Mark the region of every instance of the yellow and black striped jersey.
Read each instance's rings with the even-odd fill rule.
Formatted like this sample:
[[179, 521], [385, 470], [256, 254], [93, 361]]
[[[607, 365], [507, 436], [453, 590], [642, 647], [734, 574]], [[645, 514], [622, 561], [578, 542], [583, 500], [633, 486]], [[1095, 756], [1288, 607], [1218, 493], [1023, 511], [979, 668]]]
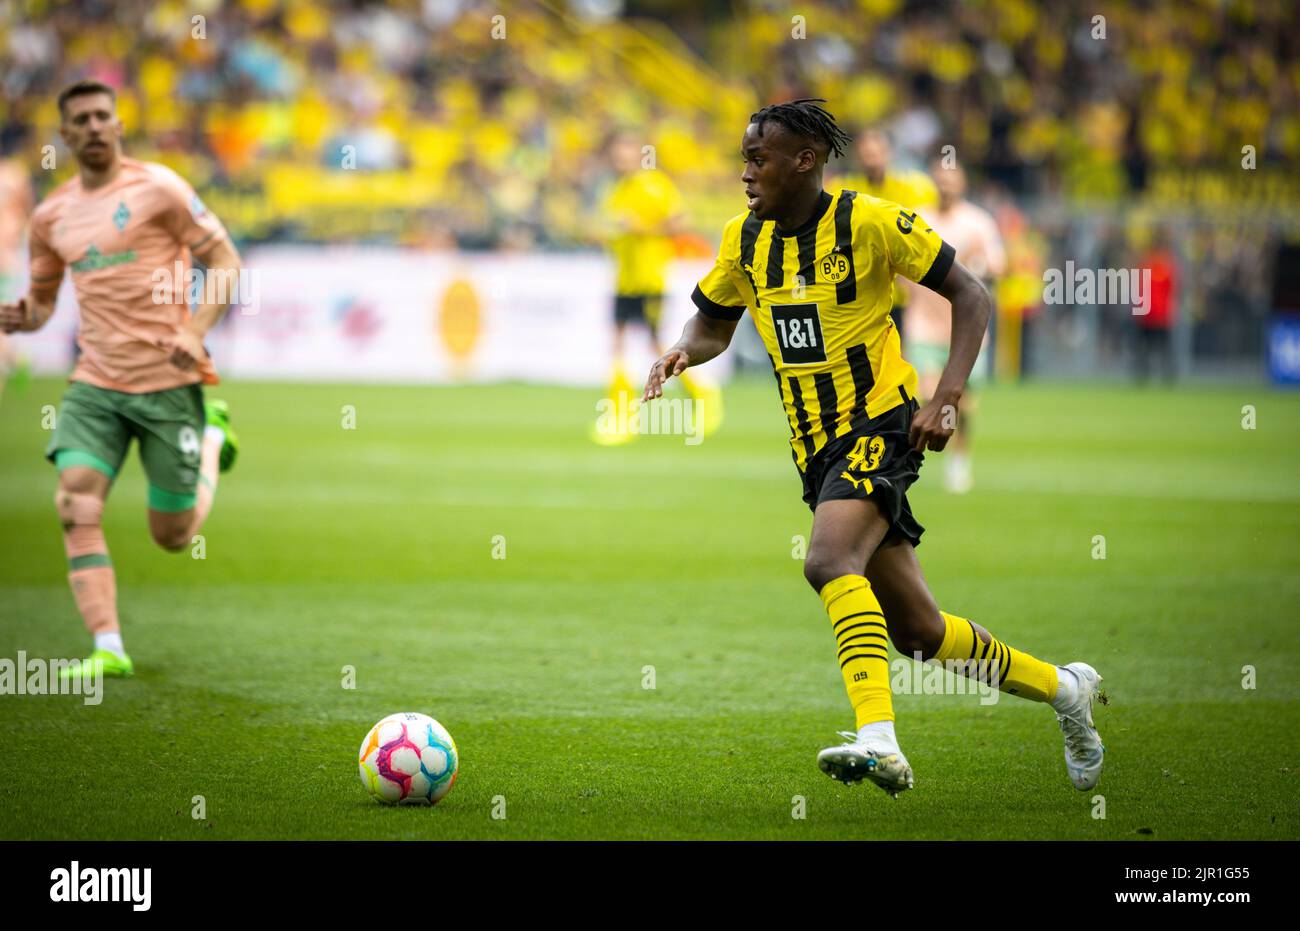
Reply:
[[812, 218], [799, 230], [778, 233], [775, 224], [743, 213], [727, 223], [716, 263], [695, 288], [693, 299], [701, 314], [737, 321], [747, 306], [771, 360], [790, 425], [793, 457], [801, 473], [813, 456], [831, 441], [915, 396], [916, 372], [901, 356], [899, 336], [890, 316], [892, 286], [896, 273], [933, 289], [942, 283], [954, 261], [954, 251], [912, 209], [844, 189], [834, 195], [824, 192]]

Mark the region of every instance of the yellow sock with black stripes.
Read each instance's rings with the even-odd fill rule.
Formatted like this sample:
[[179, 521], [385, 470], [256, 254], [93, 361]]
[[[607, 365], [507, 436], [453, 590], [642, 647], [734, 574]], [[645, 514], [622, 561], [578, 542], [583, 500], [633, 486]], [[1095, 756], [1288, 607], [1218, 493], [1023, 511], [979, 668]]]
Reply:
[[1049, 702], [1055, 697], [1058, 684], [1057, 667], [1008, 646], [991, 635], [987, 643], [980, 638], [973, 624], [967, 619], [940, 612], [946, 626], [944, 640], [930, 661], [941, 663], [956, 672], [978, 681], [996, 685], [1000, 691], [1040, 702]]
[[871, 723], [894, 720], [887, 659], [888, 636], [884, 615], [867, 579], [859, 575], [846, 575], [830, 581], [820, 590], [820, 596], [831, 620], [838, 648], [837, 657], [848, 695], [855, 712], [857, 729]]

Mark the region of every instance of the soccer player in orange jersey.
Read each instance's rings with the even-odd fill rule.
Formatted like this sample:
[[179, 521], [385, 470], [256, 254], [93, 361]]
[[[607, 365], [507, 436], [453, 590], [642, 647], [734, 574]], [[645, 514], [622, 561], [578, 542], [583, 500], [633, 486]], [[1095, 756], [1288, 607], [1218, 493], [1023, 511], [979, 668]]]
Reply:
[[[55, 502], [62, 525], [72, 594], [95, 643], [89, 658], [63, 672], [72, 675], [133, 675], [133, 665], [124, 648], [118, 618], [115, 577], [101, 525], [104, 503], [134, 437], [148, 478], [148, 522], [154, 542], [171, 552], [185, 549], [211, 510], [219, 472], [232, 466], [237, 449], [223, 401], [204, 402], [201, 385], [219, 380], [202, 341], [225, 311], [230, 299], [206, 300], [214, 291], [227, 296], [240, 271], [238, 256], [223, 227], [184, 180], [166, 167], [123, 157], [114, 90], [99, 82], [83, 81], [60, 93], [61, 136], [79, 164], [79, 174], [56, 189], [37, 208], [30, 223], [30, 291], [16, 302], [0, 305], [0, 328], [7, 332], [36, 330], [51, 317], [65, 270], [70, 270], [80, 310], [79, 355], [47, 453], [59, 473]], [[207, 266], [205, 295], [192, 312], [189, 306], [190, 256], [200, 258]]]

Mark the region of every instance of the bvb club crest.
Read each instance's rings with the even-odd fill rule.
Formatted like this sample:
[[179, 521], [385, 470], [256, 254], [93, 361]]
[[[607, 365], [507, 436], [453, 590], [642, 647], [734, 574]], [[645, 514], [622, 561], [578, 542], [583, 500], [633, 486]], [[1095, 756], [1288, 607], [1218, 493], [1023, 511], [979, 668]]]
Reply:
[[821, 279], [830, 283], [836, 284], [842, 281], [849, 275], [850, 265], [847, 257], [838, 252], [832, 252], [818, 262], [818, 274]]

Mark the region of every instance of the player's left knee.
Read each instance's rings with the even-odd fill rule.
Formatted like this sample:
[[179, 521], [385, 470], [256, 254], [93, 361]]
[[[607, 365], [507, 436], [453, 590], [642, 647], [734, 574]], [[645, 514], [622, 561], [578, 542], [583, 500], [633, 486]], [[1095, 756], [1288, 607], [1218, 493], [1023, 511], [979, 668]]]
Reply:
[[68, 531], [77, 526], [97, 526], [101, 524], [104, 505], [103, 500], [94, 494], [71, 490], [60, 486], [55, 494], [55, 506], [64, 529]]
[[168, 523], [151, 525], [151, 535], [155, 543], [160, 547], [170, 552], [179, 552], [185, 549], [190, 542], [189, 523], [169, 522]]
[[808, 553], [804, 562], [804, 576], [812, 588], [818, 593], [830, 582], [844, 575], [851, 574], [855, 572], [851, 562], [840, 558], [826, 557], [814, 551]]

